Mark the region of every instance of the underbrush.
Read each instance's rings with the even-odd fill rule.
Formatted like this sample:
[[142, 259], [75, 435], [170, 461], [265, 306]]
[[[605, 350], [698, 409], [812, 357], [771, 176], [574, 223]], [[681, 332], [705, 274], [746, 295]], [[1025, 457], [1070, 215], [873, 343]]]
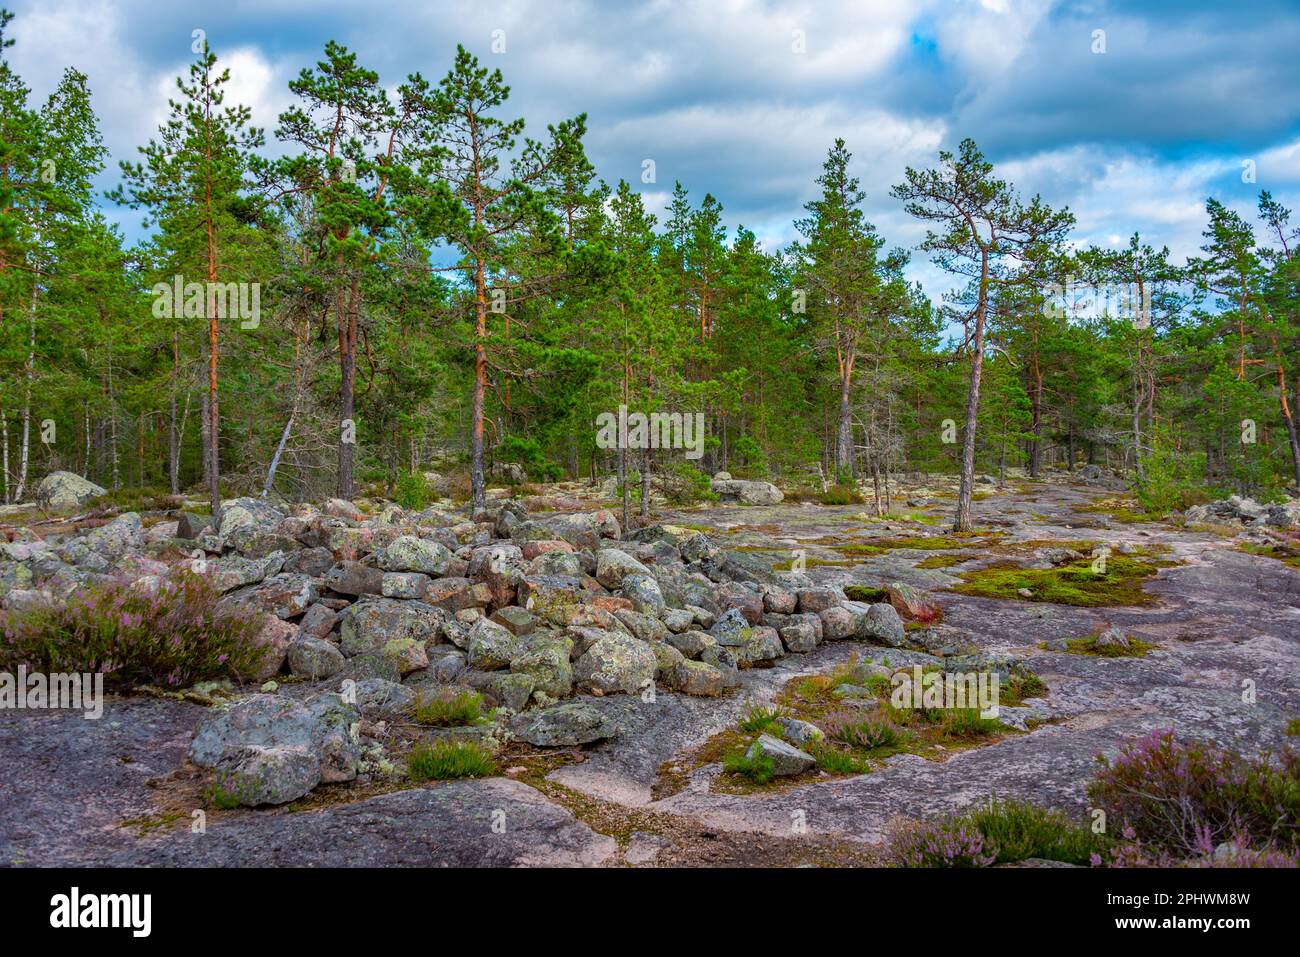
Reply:
[[1090, 864], [1093, 855], [1106, 853], [1112, 844], [1104, 835], [1094, 833], [1086, 823], [1074, 820], [1062, 812], [1019, 801], [993, 802], [988, 806], [935, 823], [897, 827], [891, 842], [891, 857], [896, 866], [932, 868], [937, 867], [985, 867], [1036, 858], [1081, 865]]
[[45, 673], [104, 673], [106, 686], [123, 689], [147, 684], [182, 688], [199, 681], [253, 675], [259, 670], [268, 649], [258, 641], [263, 628], [262, 615], [250, 609], [216, 606], [220, 597], [213, 578], [180, 568], [163, 580], [155, 593], [123, 581], [82, 588], [64, 604], [46, 604], [19, 611], [0, 612], [4, 641], [0, 646], [0, 670], [14, 671], [19, 665]]
[[1126, 745], [1115, 759], [1099, 756], [1099, 768], [1088, 790], [1089, 798], [1132, 833], [1126, 853], [1151, 860], [1168, 855], [1183, 859], [1203, 856], [1225, 841], [1260, 855], [1279, 851], [1294, 858], [1300, 851], [1300, 753], [1289, 747], [1274, 755], [1246, 757], [1197, 741], [1178, 742], [1172, 729], [1165, 729]]
[[[720, 761], [725, 772], [717, 783], [722, 789], [747, 791], [770, 783], [775, 779], [762, 756], [749, 757], [750, 747], [761, 733], [784, 739], [814, 758], [819, 771], [839, 775], [869, 773], [894, 754], [909, 753], [940, 761], [954, 753], [1020, 733], [970, 707], [894, 707], [892, 677], [854, 658], [825, 673], [797, 678], [788, 682], [771, 706], [753, 707], [732, 727], [714, 736], [694, 754], [694, 767]], [[1017, 673], [1000, 694], [1000, 704], [1017, 704], [1016, 692], [1026, 697], [1044, 695], [1047, 689], [1036, 675]], [[821, 736], [799, 742], [788, 735], [783, 718], [813, 724]]]
[[1080, 865], [1123, 867], [1166, 866], [1296, 867], [1300, 862], [1300, 754], [1288, 747], [1278, 753], [1246, 758], [1202, 742], [1176, 742], [1173, 730], [1162, 730], [1125, 745], [1115, 759], [1098, 756], [1099, 767], [1087, 789], [1094, 812], [1086, 823], [1062, 812], [1021, 801], [991, 802], [989, 806], [928, 823], [909, 822], [894, 827], [889, 856], [898, 867], [984, 867], [1038, 858]]

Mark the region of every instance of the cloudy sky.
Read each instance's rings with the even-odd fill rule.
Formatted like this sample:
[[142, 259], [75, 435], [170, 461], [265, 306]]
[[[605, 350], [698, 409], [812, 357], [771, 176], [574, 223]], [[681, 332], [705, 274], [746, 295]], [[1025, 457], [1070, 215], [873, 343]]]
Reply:
[[[286, 83], [333, 39], [348, 46], [391, 87], [415, 70], [434, 80], [447, 71], [458, 41], [503, 72], [513, 91], [511, 107], [539, 135], [547, 123], [585, 111], [589, 115], [589, 152], [603, 179], [627, 178], [659, 209], [679, 178], [697, 201], [710, 191], [723, 203], [729, 225], [745, 224], [773, 249], [792, 239], [792, 220], [813, 193], [821, 161], [836, 135], [847, 140], [875, 222], [892, 245], [913, 246], [923, 232], [887, 194], [907, 165], [931, 165], [938, 150], [972, 136], [1016, 186], [1076, 212], [1079, 242], [1120, 245], [1135, 230], [1181, 259], [1199, 246], [1207, 195], [1248, 212], [1260, 188], [1300, 207], [1300, 6], [1292, 0], [1147, 0], [1143, 2], [1024, 0], [770, 0], [586, 0], [389, 0], [385, 3], [326, 0], [235, 0], [219, 4], [189, 0], [6, 0], [16, 15], [11, 63], [42, 98], [69, 64], [88, 74], [113, 160], [133, 157], [164, 116], [175, 76], [187, 69], [194, 30], [201, 29], [231, 72], [233, 93], [269, 131], [290, 99]], [[918, 254], [912, 272], [934, 296], [947, 284]], [[131, 237], [140, 233], [134, 213], [110, 210]], [[645, 159], [655, 161], [656, 183], [640, 182]]]

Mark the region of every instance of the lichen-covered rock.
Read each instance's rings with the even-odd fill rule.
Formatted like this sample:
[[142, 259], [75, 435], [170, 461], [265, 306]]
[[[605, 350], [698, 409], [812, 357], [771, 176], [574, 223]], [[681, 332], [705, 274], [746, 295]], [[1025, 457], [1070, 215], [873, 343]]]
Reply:
[[798, 775], [816, 766], [816, 760], [811, 756], [786, 742], [767, 734], [762, 734], [748, 750], [747, 757], [751, 760], [763, 758], [771, 761], [773, 776], [781, 777]]
[[818, 643], [816, 633], [812, 625], [806, 622], [795, 622], [779, 629], [778, 633], [787, 651], [794, 653], [809, 653], [816, 649]]
[[739, 609], [734, 608], [729, 610], [716, 620], [708, 632], [719, 645], [726, 647], [740, 647], [750, 640], [752, 633], [752, 627]]
[[940, 618], [941, 610], [923, 591], [909, 584], [901, 582], [892, 582], [887, 586], [891, 604], [898, 613], [914, 620], [928, 623]]
[[324, 582], [327, 588], [339, 594], [358, 597], [365, 595], [380, 595], [383, 589], [384, 573], [378, 569], [353, 561], [344, 561], [336, 565], [325, 575]]
[[648, 644], [632, 637], [615, 634], [608, 634], [592, 644], [577, 660], [574, 666], [575, 680], [580, 687], [595, 694], [606, 694], [618, 692], [637, 693], [652, 684], [657, 670], [657, 658]]
[[637, 611], [645, 614], [656, 615], [665, 607], [665, 599], [658, 581], [649, 574], [633, 573], [627, 575], [622, 579], [621, 590], [623, 596], [632, 602], [633, 608]]
[[391, 640], [410, 639], [422, 644], [436, 638], [440, 631], [442, 620], [434, 609], [422, 603], [383, 598], [369, 598], [349, 606], [342, 614], [339, 627], [341, 649], [344, 655], [350, 657], [367, 652], [381, 651]]
[[390, 572], [414, 572], [436, 577], [446, 574], [447, 568], [453, 557], [450, 550], [438, 542], [406, 535], [395, 539], [380, 552], [379, 563], [382, 570]]
[[296, 625], [269, 614], [264, 614], [262, 626], [254, 640], [265, 652], [259, 660], [256, 670], [240, 676], [245, 680], [255, 683], [262, 683], [280, 672], [285, 662], [289, 649], [297, 636], [298, 629]]
[[321, 680], [332, 677], [344, 669], [345, 659], [341, 651], [332, 643], [319, 638], [301, 634], [289, 647], [287, 656], [291, 672], [295, 675], [315, 680]]
[[854, 615], [843, 607], [835, 606], [824, 610], [819, 613], [822, 623], [822, 636], [825, 641], [835, 641], [853, 638], [857, 628], [857, 622]]
[[789, 716], [781, 716], [776, 719], [781, 728], [783, 736], [794, 745], [805, 745], [812, 741], [824, 739], [824, 733], [816, 724]]
[[411, 638], [396, 638], [389, 641], [380, 649], [381, 653], [391, 658], [397, 662], [399, 673], [404, 676], [416, 671], [422, 670], [428, 666], [428, 659], [424, 642]]
[[834, 590], [826, 588], [801, 589], [797, 593], [798, 611], [804, 613], [819, 613], [825, 610], [839, 605], [843, 597]]
[[222, 604], [250, 604], [279, 618], [286, 619], [297, 617], [320, 598], [320, 590], [315, 580], [300, 574], [285, 572], [273, 576], [260, 583], [231, 592], [222, 599]]
[[106, 494], [107, 490], [74, 473], [63, 471], [56, 471], [47, 475], [37, 486], [35, 492], [36, 501], [41, 508], [48, 511], [68, 511], [77, 509], [93, 498]]
[[588, 744], [614, 737], [618, 732], [618, 726], [614, 720], [592, 704], [576, 701], [528, 712], [517, 717], [510, 728], [517, 738], [527, 743], [543, 747], [571, 747]]
[[356, 682], [354, 689], [356, 705], [364, 715], [388, 720], [408, 716], [416, 703], [417, 696], [415, 691], [406, 685], [379, 678], [369, 678]]
[[631, 574], [650, 575], [649, 569], [639, 561], [620, 549], [612, 548], [602, 548], [596, 554], [596, 579], [603, 586], [610, 589], [620, 588], [625, 577]]
[[705, 662], [685, 659], [676, 664], [666, 682], [670, 688], [681, 693], [694, 696], [716, 697], [737, 683], [733, 672], [718, 668]]
[[385, 597], [406, 600], [419, 600], [425, 597], [431, 580], [428, 576], [422, 573], [410, 572], [387, 572], [382, 575], [381, 594]]
[[776, 630], [766, 626], [757, 626], [752, 629], [749, 638], [736, 651], [737, 658], [741, 664], [750, 666], [769, 663], [785, 655], [785, 649]]
[[717, 644], [716, 639], [704, 632], [696, 630], [689, 630], [667, 635], [664, 640], [668, 644], [675, 648], [687, 658], [692, 659], [697, 659], [709, 648]]
[[662, 640], [667, 633], [667, 628], [659, 619], [630, 610], [621, 609], [614, 612], [614, 618], [619, 622], [635, 637], [648, 642]]
[[509, 662], [511, 673], [528, 675], [533, 679], [534, 689], [555, 698], [565, 697], [573, 691], [573, 670], [570, 658], [573, 642], [571, 638], [555, 633], [537, 634], [524, 649]]
[[767, 482], [730, 479], [714, 479], [711, 483], [712, 490], [723, 503], [737, 503], [747, 505], [774, 505], [783, 501], [783, 493], [775, 486]]
[[286, 516], [283, 512], [264, 499], [244, 497], [222, 503], [218, 536], [237, 549], [259, 531], [274, 532]]
[[308, 790], [319, 780], [332, 781], [347, 780], [355, 776], [357, 758], [349, 729], [358, 717], [356, 709], [346, 704], [338, 695], [326, 694], [303, 703], [278, 695], [259, 694], [245, 698], [224, 711], [210, 713], [201, 722], [190, 747], [190, 760], [202, 767], [215, 767], [227, 753], [250, 747], [303, 750], [313, 756], [316, 763], [315, 778]]
[[894, 606], [884, 603], [872, 603], [865, 614], [859, 617], [857, 623], [857, 636], [862, 639], [881, 642], [892, 647], [899, 647], [904, 644], [906, 635], [904, 624]]
[[321, 780], [319, 758], [308, 749], [294, 746], [274, 747], [250, 745], [226, 751], [214, 767], [214, 785], [246, 806], [275, 805], [287, 803], [308, 794]]
[[482, 618], [470, 628], [467, 640], [467, 659], [470, 666], [486, 671], [494, 670], [508, 667], [521, 650], [521, 640], [505, 627], [487, 618]]

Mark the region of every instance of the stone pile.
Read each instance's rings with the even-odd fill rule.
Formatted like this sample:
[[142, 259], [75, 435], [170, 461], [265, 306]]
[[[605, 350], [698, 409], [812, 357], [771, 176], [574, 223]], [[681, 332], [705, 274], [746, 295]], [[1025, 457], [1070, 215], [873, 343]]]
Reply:
[[[185, 554], [180, 564], [215, 578], [222, 604], [256, 609], [264, 618], [263, 640], [272, 650], [262, 672], [244, 678], [257, 684], [287, 673], [307, 682], [331, 682], [303, 704], [278, 695], [255, 695], [207, 722], [196, 739], [192, 760], [215, 770], [247, 804], [290, 801], [323, 781], [349, 780], [364, 761], [364, 743], [346, 730], [379, 712], [400, 715], [422, 695], [473, 689], [510, 721], [517, 737], [541, 745], [585, 744], [617, 733], [580, 697], [646, 693], [656, 688], [688, 695], [716, 696], [737, 685], [741, 670], [812, 651], [822, 642], [860, 639], [899, 647], [905, 640], [903, 621], [891, 604], [848, 601], [839, 589], [814, 587], [804, 575], [774, 573], [763, 561], [721, 548], [702, 532], [658, 524], [625, 535], [612, 511], [530, 514], [515, 500], [472, 515], [435, 509], [410, 514], [394, 504], [369, 517], [348, 501], [291, 506], [254, 498], [224, 502], [220, 526], [188, 512], [145, 530], [138, 514], [128, 514], [73, 538], [0, 543], [0, 606], [66, 598], [85, 584], [113, 576], [155, 582], [169, 570], [164, 557]], [[333, 691], [347, 678], [359, 701], [343, 700]]]

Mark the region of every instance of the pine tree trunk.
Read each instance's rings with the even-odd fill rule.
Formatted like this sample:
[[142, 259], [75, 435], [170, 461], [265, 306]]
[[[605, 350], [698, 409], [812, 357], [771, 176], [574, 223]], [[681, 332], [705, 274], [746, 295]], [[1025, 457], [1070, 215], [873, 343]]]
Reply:
[[987, 308], [988, 280], [988, 255], [986, 250], [982, 257], [979, 291], [973, 349], [971, 373], [968, 392], [957, 509], [953, 532], [965, 532], [971, 529], [971, 504], [973, 492], [977, 419], [982, 371], [985, 320]]
[[172, 495], [179, 495], [179, 470], [180, 454], [177, 415], [177, 384], [179, 361], [179, 330], [173, 331], [173, 362], [170, 380], [169, 413], [168, 458], [169, 489]]
[[34, 283], [28, 317], [28, 350], [24, 373], [24, 397], [21, 415], [21, 442], [19, 452], [19, 469], [15, 499], [21, 501], [27, 485], [30, 456], [31, 403], [34, 374], [35, 334], [35, 317], [37, 297], [36, 287]]
[[472, 492], [472, 509], [477, 510], [486, 508], [486, 486], [484, 470], [484, 422], [487, 375], [486, 341], [487, 331], [487, 311], [484, 260], [476, 259], [475, 274], [476, 312], [475, 365], [475, 378], [472, 405], [471, 488]]
[[359, 311], [359, 278], [354, 276], [347, 297], [340, 294], [338, 302], [339, 311], [340, 367], [341, 374], [340, 397], [340, 416], [341, 420], [338, 451], [337, 495], [346, 500], [351, 500], [354, 494], [355, 420], [355, 385]]

